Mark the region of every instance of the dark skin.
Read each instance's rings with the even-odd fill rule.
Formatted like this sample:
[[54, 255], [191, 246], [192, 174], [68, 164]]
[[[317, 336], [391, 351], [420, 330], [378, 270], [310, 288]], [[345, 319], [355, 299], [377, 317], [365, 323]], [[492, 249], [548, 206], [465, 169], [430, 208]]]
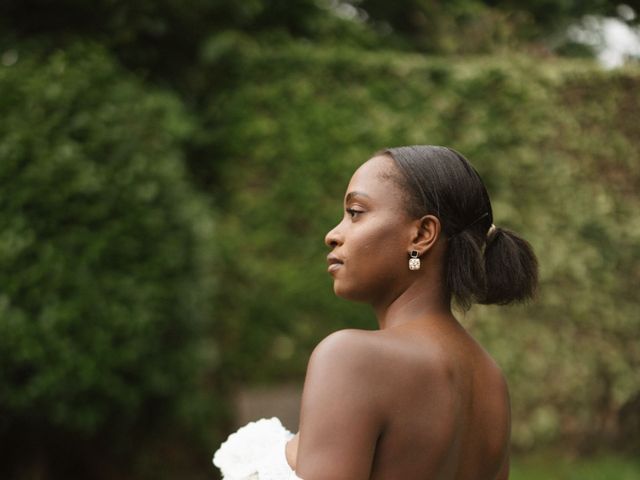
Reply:
[[[368, 303], [374, 307], [379, 326], [377, 331], [348, 329], [335, 332], [320, 342], [311, 355], [303, 390], [299, 433], [286, 445], [287, 460], [298, 476], [306, 480], [413, 480], [502, 480], [508, 478], [508, 450], [510, 426], [510, 411], [507, 385], [500, 370], [488, 354], [462, 327], [451, 312], [450, 299], [443, 285], [443, 262], [446, 245], [439, 219], [432, 215], [416, 218], [409, 217], [405, 204], [407, 197], [393, 177], [399, 175], [392, 160], [384, 155], [369, 160], [356, 171], [348, 186], [343, 220], [326, 235], [325, 243], [331, 248], [329, 271], [333, 277], [335, 294], [344, 298]], [[413, 250], [420, 252], [421, 270], [408, 270], [409, 253]]]

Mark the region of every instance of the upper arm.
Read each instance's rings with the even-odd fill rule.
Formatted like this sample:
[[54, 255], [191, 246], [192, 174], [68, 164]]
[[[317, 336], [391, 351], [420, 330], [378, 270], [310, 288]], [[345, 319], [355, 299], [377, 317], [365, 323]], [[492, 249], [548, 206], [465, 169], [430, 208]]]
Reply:
[[341, 330], [330, 335], [321, 342], [312, 353], [308, 366], [302, 397], [298, 453], [296, 463], [296, 474], [306, 480], [356, 480], [369, 478], [377, 440], [382, 428], [382, 410], [375, 377], [375, 352], [367, 331]]

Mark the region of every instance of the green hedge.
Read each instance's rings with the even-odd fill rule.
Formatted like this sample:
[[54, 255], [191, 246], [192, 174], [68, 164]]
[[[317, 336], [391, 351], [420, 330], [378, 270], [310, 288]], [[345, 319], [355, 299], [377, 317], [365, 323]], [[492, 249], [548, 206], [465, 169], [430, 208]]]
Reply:
[[[154, 469], [160, 459], [179, 464], [180, 449], [159, 434], [153, 449], [136, 445], [136, 435], [153, 436], [163, 424], [179, 432], [188, 419], [213, 431], [216, 425], [202, 421], [235, 383], [301, 381], [310, 351], [325, 334], [343, 327], [377, 328], [370, 310], [335, 298], [325, 270], [323, 237], [342, 215], [341, 199], [352, 171], [379, 147], [418, 143], [447, 144], [465, 153], [480, 170], [492, 194], [496, 223], [517, 230], [532, 242], [541, 259], [540, 301], [525, 308], [475, 307], [461, 319], [502, 365], [510, 381], [514, 413], [514, 444], [523, 449], [568, 438], [567, 445], [597, 445], [622, 436], [624, 420], [617, 417], [639, 392], [638, 301], [634, 286], [640, 284], [639, 155], [639, 71], [602, 72], [588, 63], [556, 63], [512, 56], [455, 60], [303, 44], [265, 47], [242, 35], [229, 35], [203, 49], [203, 68], [193, 74], [202, 101], [188, 113], [174, 95], [154, 89], [122, 70], [102, 48], [86, 45], [42, 55], [17, 48], [17, 63], [0, 66], [0, 201], [0, 458], [38, 459], [31, 471], [57, 471], [57, 479], [73, 476], [50, 463], [65, 456], [68, 467], [85, 454], [87, 478], [117, 452], [127, 451], [154, 477], [170, 477], [170, 468]], [[220, 212], [213, 228], [211, 204]], [[216, 442], [199, 444], [208, 452]], [[205, 375], [209, 386], [196, 385]]]
[[374, 316], [365, 308], [335, 299], [325, 270], [323, 236], [341, 217], [341, 198], [352, 171], [380, 147], [408, 144], [447, 144], [461, 151], [477, 166], [492, 194], [496, 224], [517, 230], [533, 243], [541, 262], [540, 300], [527, 308], [475, 308], [461, 319], [500, 362], [509, 378], [513, 397], [515, 446], [527, 448], [564, 438], [579, 446], [593, 439], [603, 444], [620, 431], [616, 412], [640, 390], [637, 380], [640, 355], [635, 339], [640, 323], [634, 286], [640, 284], [640, 231], [637, 158], [640, 151], [637, 90], [640, 85], [639, 71], [601, 72], [590, 63], [557, 63], [514, 56], [450, 60], [386, 52], [371, 52], [300, 45], [286, 49], [261, 46], [244, 41], [230, 47], [227, 79], [235, 88], [211, 94], [204, 115], [209, 147], [217, 159], [209, 164], [217, 201], [225, 213], [220, 221], [222, 268], [220, 338], [224, 339], [224, 371], [235, 380], [263, 382], [301, 377], [312, 346], [331, 330], [348, 327], [376, 328]]
[[202, 356], [210, 346], [202, 342], [201, 330], [212, 320], [213, 229], [212, 214], [204, 198], [191, 187], [182, 157], [183, 143], [193, 130], [193, 122], [173, 95], [152, 90], [119, 68], [102, 48], [85, 45], [43, 56], [16, 48], [19, 56], [16, 64], [0, 66], [0, 182], [2, 205], [0, 217], [0, 432], [3, 454], [13, 450], [17, 457], [28, 459], [32, 449], [39, 449], [38, 462], [64, 462], [53, 453], [61, 444], [92, 438], [111, 438], [101, 455], [108, 457], [111, 451], [130, 449], [134, 428], [151, 433], [163, 425], [185, 425], [181, 412], [201, 410], [198, 382], [204, 369], [213, 365]]

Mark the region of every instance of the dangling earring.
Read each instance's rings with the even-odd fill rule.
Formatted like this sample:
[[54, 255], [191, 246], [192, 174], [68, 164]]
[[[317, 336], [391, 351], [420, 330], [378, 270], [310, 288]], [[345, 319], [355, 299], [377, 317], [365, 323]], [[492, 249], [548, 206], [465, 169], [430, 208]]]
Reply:
[[418, 257], [418, 252], [414, 250], [412, 250], [410, 254], [412, 256], [409, 260], [409, 269], [412, 270], [419, 270], [421, 265], [420, 259]]

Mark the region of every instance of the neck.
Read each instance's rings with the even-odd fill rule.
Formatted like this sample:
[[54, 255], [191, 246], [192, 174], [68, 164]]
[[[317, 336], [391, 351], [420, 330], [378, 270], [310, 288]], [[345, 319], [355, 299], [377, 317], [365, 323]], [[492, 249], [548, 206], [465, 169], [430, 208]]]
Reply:
[[436, 287], [429, 288], [433, 283], [426, 283], [422, 281], [415, 281], [399, 295], [389, 303], [374, 306], [380, 330], [392, 328], [411, 322], [419, 321], [423, 322], [442, 317], [453, 318], [449, 297], [443, 293], [443, 287], [438, 283]]

